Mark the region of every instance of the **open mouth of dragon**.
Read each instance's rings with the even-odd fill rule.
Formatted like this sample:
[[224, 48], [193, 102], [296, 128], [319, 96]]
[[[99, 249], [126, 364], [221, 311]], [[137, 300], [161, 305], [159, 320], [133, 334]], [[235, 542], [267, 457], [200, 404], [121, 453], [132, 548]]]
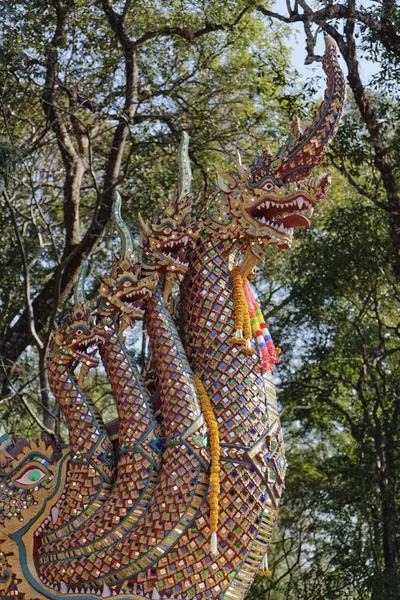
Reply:
[[89, 336], [82, 340], [77, 341], [71, 344], [71, 351], [74, 356], [81, 362], [86, 364], [91, 367], [97, 367], [99, 363], [98, 348], [98, 344], [104, 343], [104, 338], [96, 333], [96, 334]]
[[261, 226], [269, 228], [280, 237], [282, 236], [291, 238], [293, 235], [293, 228], [301, 226], [306, 227], [310, 226], [310, 218], [313, 212], [313, 202], [302, 194], [298, 194], [287, 198], [283, 201], [275, 201], [265, 198], [261, 200], [256, 204], [246, 209], [249, 216]]
[[161, 251], [163, 255], [171, 264], [177, 268], [182, 268], [186, 269], [189, 265], [189, 262], [187, 260], [187, 251], [188, 247], [194, 246], [194, 240], [189, 235], [185, 235], [178, 239], [162, 243], [161, 247]]
[[145, 300], [151, 296], [152, 290], [148, 287], [144, 286], [139, 289], [132, 289], [125, 291], [119, 295], [119, 301], [126, 307], [130, 309], [139, 315], [144, 316], [145, 310]]

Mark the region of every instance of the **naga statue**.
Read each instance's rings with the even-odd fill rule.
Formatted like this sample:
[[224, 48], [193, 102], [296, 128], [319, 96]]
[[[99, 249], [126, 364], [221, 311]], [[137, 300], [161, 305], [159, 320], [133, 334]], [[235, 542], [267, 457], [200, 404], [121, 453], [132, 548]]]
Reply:
[[[184, 133], [178, 155], [179, 175], [174, 196], [156, 223], [145, 222], [140, 216], [141, 232], [138, 247], [121, 215], [121, 198], [116, 194], [112, 215], [120, 238], [120, 249], [109, 274], [101, 279], [97, 310], [90, 307], [84, 292], [85, 265], [76, 284], [73, 314], [58, 326], [51, 341], [48, 374], [51, 389], [64, 414], [69, 434], [69, 446], [63, 447], [51, 440], [28, 441], [11, 437], [0, 428], [0, 598], [32, 600], [71, 598], [81, 600], [98, 597], [199, 600], [244, 600], [257, 573], [268, 574], [267, 553], [277, 518], [284, 485], [286, 464], [277, 404], [271, 372], [279, 357], [248, 279], [271, 245], [289, 249], [295, 226], [309, 226], [314, 207], [324, 198], [330, 183], [330, 175], [313, 176], [338, 128], [345, 102], [345, 80], [339, 65], [335, 42], [327, 36], [323, 67], [327, 76], [326, 95], [312, 123], [303, 131], [297, 118], [293, 121], [288, 138], [274, 156], [268, 146], [249, 168], [244, 165], [238, 153], [234, 171], [217, 173], [217, 182], [197, 220], [191, 214], [191, 173], [188, 151], [188, 136]], [[110, 384], [118, 415], [118, 428], [106, 426], [85, 389], [88, 374], [101, 360]], [[143, 320], [151, 348], [146, 370], [139, 370], [127, 343], [126, 330]]]

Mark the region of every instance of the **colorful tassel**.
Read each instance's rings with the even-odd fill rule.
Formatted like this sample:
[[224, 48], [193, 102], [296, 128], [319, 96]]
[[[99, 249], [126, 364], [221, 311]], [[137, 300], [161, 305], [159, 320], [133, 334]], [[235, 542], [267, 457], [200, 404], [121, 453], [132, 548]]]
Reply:
[[252, 290], [250, 284], [247, 279], [243, 279], [243, 286], [244, 294], [248, 305], [250, 321], [253, 335], [256, 339], [262, 363], [262, 368], [265, 370], [273, 370], [273, 365], [279, 363], [281, 359], [279, 355], [281, 351], [280, 349], [274, 346], [271, 335], [264, 320], [261, 309], [256, 301]]

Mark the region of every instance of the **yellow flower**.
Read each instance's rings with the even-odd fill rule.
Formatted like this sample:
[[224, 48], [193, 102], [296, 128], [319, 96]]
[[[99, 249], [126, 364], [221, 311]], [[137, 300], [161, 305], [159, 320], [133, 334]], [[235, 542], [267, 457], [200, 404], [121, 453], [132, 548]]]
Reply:
[[217, 531], [219, 515], [220, 473], [221, 469], [219, 464], [220, 454], [220, 442], [218, 424], [212, 406], [211, 401], [202, 382], [198, 376], [194, 375], [195, 382], [199, 396], [201, 408], [207, 424], [209, 435], [209, 444], [211, 452], [210, 483], [210, 493], [209, 497], [210, 515], [210, 527], [213, 533]]

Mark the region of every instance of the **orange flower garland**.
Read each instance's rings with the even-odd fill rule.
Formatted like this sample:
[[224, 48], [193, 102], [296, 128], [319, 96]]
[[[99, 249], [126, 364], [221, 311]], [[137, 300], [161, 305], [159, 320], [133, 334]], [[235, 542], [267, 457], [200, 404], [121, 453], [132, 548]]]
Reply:
[[235, 334], [232, 338], [232, 342], [241, 345], [245, 344], [245, 348], [243, 348], [243, 353], [250, 355], [254, 354], [254, 349], [251, 345], [252, 333], [249, 310], [243, 287], [243, 282], [239, 266], [235, 266], [231, 271], [232, 283], [233, 287], [234, 307]]
[[208, 427], [210, 448], [211, 452], [210, 483], [209, 506], [210, 504], [210, 528], [212, 533], [211, 538], [211, 551], [214, 555], [218, 553], [217, 546], [217, 535], [219, 515], [220, 476], [220, 439], [218, 425], [211, 402], [203, 383], [195, 373], [194, 378], [199, 396], [201, 408], [205, 418]]
[[239, 266], [234, 266], [231, 273], [233, 289], [234, 305], [235, 336], [231, 339], [233, 343], [240, 344], [246, 344], [245, 340], [243, 336], [243, 330], [245, 315], [245, 305], [243, 299], [243, 292], [242, 279]]

